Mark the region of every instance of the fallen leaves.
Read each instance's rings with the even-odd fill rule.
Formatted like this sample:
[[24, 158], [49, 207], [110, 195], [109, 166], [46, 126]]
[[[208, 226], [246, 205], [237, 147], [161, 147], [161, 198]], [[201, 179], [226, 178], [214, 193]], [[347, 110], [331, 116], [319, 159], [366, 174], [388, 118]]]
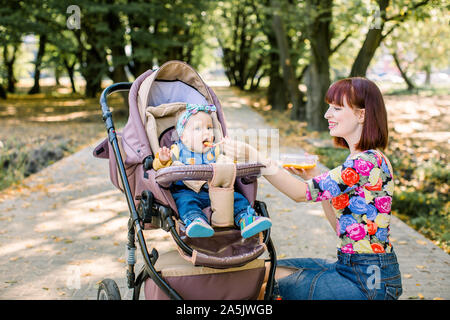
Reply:
[[422, 265], [416, 265], [416, 268], [422, 270], [424, 270], [426, 267]]
[[423, 246], [427, 245], [427, 242], [422, 240], [416, 240], [416, 243], [421, 245], [425, 245]]

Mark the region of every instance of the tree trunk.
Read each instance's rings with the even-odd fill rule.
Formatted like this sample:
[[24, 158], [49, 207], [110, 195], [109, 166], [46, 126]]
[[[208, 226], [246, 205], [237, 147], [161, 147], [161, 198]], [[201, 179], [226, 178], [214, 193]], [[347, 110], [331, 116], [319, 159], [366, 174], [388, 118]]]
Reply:
[[55, 66], [54, 69], [54, 75], [55, 81], [55, 85], [58, 86], [60, 85], [60, 72], [61, 74], [59, 67], [60, 66]]
[[382, 36], [381, 34], [382, 30], [380, 29], [372, 29], [368, 31], [368, 32], [365, 40], [351, 68], [350, 77], [366, 77], [367, 70], [374, 55], [381, 42]]
[[96, 97], [96, 94], [101, 91], [101, 83], [103, 72], [101, 65], [102, 61], [97, 59], [89, 59], [88, 65], [85, 69], [83, 73], [83, 78], [84, 76], [86, 82], [85, 95], [92, 98]]
[[424, 85], [429, 86], [430, 86], [431, 82], [431, 69], [430, 65], [426, 65], [424, 69], [426, 76], [424, 81]]
[[319, 13], [309, 27], [308, 36], [311, 47], [311, 58], [306, 77], [307, 92], [306, 118], [309, 130], [323, 131], [327, 130], [327, 122], [324, 118], [327, 106], [324, 100], [325, 96], [330, 84], [329, 59], [331, 53], [330, 46], [331, 37], [330, 32], [330, 25], [332, 18], [332, 0], [308, 0], [310, 11]]
[[86, 42], [91, 46], [87, 50], [81, 38], [81, 31], [77, 29], [74, 33], [77, 39], [78, 43], [77, 59], [80, 64], [80, 71], [85, 81], [85, 96], [93, 98], [96, 97], [96, 94], [101, 91], [101, 82], [106, 72], [107, 67], [105, 47], [96, 48], [97, 40], [95, 34], [92, 30], [87, 29], [86, 32], [87, 37]]
[[248, 72], [250, 73], [249, 74], [248, 78], [250, 79], [250, 84], [249, 91], [253, 91], [257, 89], [259, 86], [260, 81], [262, 77], [262, 75], [261, 74], [258, 78], [257, 76], [263, 63], [263, 57], [260, 57], [255, 64], [252, 70]]
[[7, 95], [6, 91], [2, 85], [0, 85], [0, 99], [7, 99]]
[[69, 63], [67, 59], [64, 58], [64, 64], [68, 75], [70, 80], [72, 89], [72, 93], [76, 93], [76, 87], [74, 79], [74, 71], [76, 63], [76, 59], [72, 64]]
[[17, 51], [18, 47], [18, 44], [14, 44], [12, 53], [11, 57], [9, 57], [8, 50], [8, 46], [5, 44], [3, 48], [3, 59], [5, 64], [7, 76], [7, 92], [12, 93], [16, 92], [15, 91], [15, 87], [16, 79], [14, 75], [14, 65]]
[[405, 68], [402, 68], [400, 61], [396, 52], [393, 52], [391, 55], [393, 56], [394, 60], [395, 63], [400, 72], [402, 77], [407, 85], [407, 89], [408, 91], [412, 91], [416, 88], [414, 84], [411, 79], [407, 76], [406, 70], [403, 69]]
[[327, 122], [324, 116], [327, 109], [327, 105], [324, 100], [325, 96], [330, 84], [329, 66], [328, 63], [321, 63], [317, 62], [316, 58], [313, 58], [307, 72], [306, 78], [307, 90], [306, 118], [308, 125], [308, 129], [318, 131], [327, 131]]
[[[248, 20], [248, 16], [244, 9], [251, 5], [253, 1], [237, 2], [237, 8], [233, 8], [232, 30], [233, 30], [231, 44], [227, 47], [228, 44], [224, 43], [218, 36], [217, 39], [223, 52], [223, 56], [222, 60], [226, 75], [229, 81], [231, 86], [235, 86], [242, 90], [247, 90], [249, 79], [251, 80], [251, 76], [258, 73], [258, 58], [255, 58], [255, 62], [250, 61], [250, 54], [256, 34], [253, 29], [254, 27]], [[254, 79], [253, 81], [253, 88], [255, 88]]]
[[[149, 44], [141, 41], [139, 37], [140, 33], [137, 31], [132, 31], [130, 34], [130, 40], [132, 48], [132, 60], [128, 64], [128, 68], [135, 78], [136, 78], [145, 72], [153, 67], [153, 55], [152, 51], [149, 47]], [[150, 24], [147, 21], [140, 19], [140, 17], [136, 15], [129, 15], [128, 18], [131, 30], [138, 29], [142, 29], [147, 30], [150, 28]], [[141, 57], [136, 53], [142, 51], [148, 52], [145, 56], [145, 58]], [[156, 33], [156, 29], [157, 31], [157, 26], [154, 27]]]
[[[115, 82], [127, 82], [128, 78], [125, 71], [125, 67], [128, 63], [128, 59], [125, 52], [125, 48], [124, 35], [125, 31], [117, 14], [111, 10], [106, 14], [106, 21], [112, 34], [110, 38], [109, 47], [111, 51], [113, 70], [111, 74], [111, 79]], [[107, 3], [112, 4], [111, 0]]]
[[[114, 83], [121, 82], [128, 82], [129, 80], [124, 67], [128, 65], [128, 58], [125, 52], [125, 43], [124, 39], [125, 29], [122, 25], [118, 15], [111, 11], [105, 16], [111, 31], [114, 36], [111, 37], [111, 41], [109, 45], [111, 51], [113, 70], [111, 74], [111, 78]], [[128, 92], [120, 92], [122, 97], [125, 105], [128, 109]]]
[[359, 51], [357, 56], [353, 63], [350, 74], [350, 77], [365, 77], [369, 66], [374, 56], [377, 49], [380, 45], [383, 38], [382, 33], [384, 26], [384, 22], [386, 18], [386, 8], [388, 7], [390, 0], [377, 0], [378, 3], [381, 17], [380, 18], [379, 25], [375, 25], [374, 28], [369, 29], [365, 39], [362, 46]]
[[47, 40], [47, 35], [40, 35], [39, 40], [39, 46], [35, 62], [34, 81], [34, 83], [33, 87], [29, 90], [28, 94], [33, 94], [40, 93], [40, 84], [39, 84], [42, 59], [45, 53], [45, 48]]
[[272, 110], [285, 111], [288, 103], [288, 96], [285, 84], [283, 78], [280, 73], [280, 59], [277, 48], [277, 42], [275, 37], [273, 27], [267, 28], [266, 35], [271, 48], [269, 55], [269, 84], [266, 95], [268, 103], [272, 108]]
[[82, 66], [81, 71], [82, 75], [85, 80], [86, 84], [85, 92], [85, 96], [93, 98], [96, 97], [96, 94], [101, 91], [101, 83], [103, 76], [105, 73], [104, 66], [105, 68], [105, 61], [100, 53], [92, 46], [86, 53], [86, 59], [84, 63], [83, 61], [84, 66]]
[[293, 105], [291, 112], [291, 119], [298, 120], [304, 120], [304, 116], [305, 112], [303, 102], [302, 95], [299, 89], [299, 85], [295, 75], [295, 71], [291, 62], [291, 57], [289, 51], [289, 47], [285, 30], [284, 25], [278, 13], [280, 9], [279, 3], [275, 0], [271, 0], [271, 4], [275, 11], [272, 20], [272, 24], [278, 46], [279, 51], [280, 65], [282, 66], [284, 83], [286, 85], [290, 100]]

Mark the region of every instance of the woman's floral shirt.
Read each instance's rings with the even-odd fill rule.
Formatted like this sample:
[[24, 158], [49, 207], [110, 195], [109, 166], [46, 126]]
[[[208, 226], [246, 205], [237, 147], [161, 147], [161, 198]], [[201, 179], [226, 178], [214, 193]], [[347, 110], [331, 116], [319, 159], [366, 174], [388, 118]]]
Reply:
[[391, 206], [394, 188], [394, 182], [386, 162], [379, 152], [368, 150], [353, 156], [349, 156], [342, 165], [312, 179], [307, 181], [308, 189], [306, 197], [310, 201], [320, 201], [330, 199], [336, 213], [337, 224], [336, 231], [340, 240], [338, 246], [342, 253], [378, 253], [391, 252], [392, 247], [389, 241], [389, 227], [391, 215]]

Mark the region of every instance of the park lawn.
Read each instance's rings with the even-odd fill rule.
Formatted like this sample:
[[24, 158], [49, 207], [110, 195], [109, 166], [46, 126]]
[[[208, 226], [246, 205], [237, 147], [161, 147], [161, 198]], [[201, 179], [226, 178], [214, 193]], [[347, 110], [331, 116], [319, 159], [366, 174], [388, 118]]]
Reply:
[[[416, 94], [394, 91], [388, 93], [384, 92], [385, 102], [388, 114], [390, 140], [386, 153], [393, 165], [396, 182], [396, 187], [393, 203], [393, 213], [402, 220], [425, 236], [450, 254], [450, 215], [449, 194], [450, 166], [448, 162], [450, 133], [450, 115], [448, 111], [450, 104], [450, 96], [448, 92], [424, 90]], [[243, 93], [236, 90], [235, 93], [247, 100], [247, 104], [262, 114], [266, 121], [280, 130], [280, 143], [291, 146], [297, 146], [312, 154], [319, 154], [319, 161], [330, 169], [342, 163], [348, 155], [348, 151], [341, 148], [335, 148], [328, 132], [311, 132], [306, 129], [306, 122], [294, 121], [289, 118], [288, 112], [271, 111], [264, 98], [264, 92]]]
[[[101, 117], [101, 111], [98, 98], [86, 98], [80, 94], [67, 93], [64, 87], [49, 86], [42, 88], [42, 93], [31, 95], [25, 94], [27, 88], [19, 87], [17, 94], [9, 94], [7, 100], [0, 100], [0, 190], [19, 184], [22, 179], [63, 158], [93, 143], [106, 136], [106, 130]], [[112, 109], [115, 110], [114, 118], [119, 126], [125, 122], [124, 118], [129, 112], [123, 104], [122, 96], [114, 96], [110, 99]]]

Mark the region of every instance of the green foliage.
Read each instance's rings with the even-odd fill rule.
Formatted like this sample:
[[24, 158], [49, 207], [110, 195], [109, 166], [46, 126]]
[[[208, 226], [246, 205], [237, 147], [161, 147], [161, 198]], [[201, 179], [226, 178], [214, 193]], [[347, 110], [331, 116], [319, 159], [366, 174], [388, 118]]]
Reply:
[[19, 144], [17, 145], [10, 141], [2, 142], [0, 156], [0, 190], [1, 190], [9, 186], [15, 182], [19, 181], [25, 177], [24, 172], [26, 161], [26, 153], [20, 151], [22, 151], [24, 147], [24, 144]]
[[430, 72], [434, 70], [447, 67], [450, 61], [447, 53], [450, 49], [450, 45], [448, 39], [450, 38], [449, 19], [449, 8], [433, 7], [418, 18], [407, 20], [400, 26], [394, 30], [390, 36], [385, 42], [386, 47], [392, 52], [397, 54], [404, 69], [407, 69], [412, 76], [418, 72]]
[[339, 148], [331, 147], [316, 147], [315, 150], [315, 154], [319, 155], [320, 162], [327, 167], [331, 169], [336, 167], [340, 165], [345, 161], [349, 154], [349, 153], [348, 149]]
[[264, 70], [267, 66], [267, 59], [270, 47], [267, 46], [268, 40], [265, 31], [270, 22], [267, 18], [265, 10], [267, 4], [253, 0], [237, 1], [239, 0], [217, 1], [217, 6], [213, 7], [209, 18], [209, 22], [216, 37], [223, 54], [222, 61], [227, 76], [231, 84], [241, 89], [255, 89], [259, 86], [255, 82], [264, 75]]
[[[392, 208], [394, 212], [407, 221], [417, 230], [431, 239], [437, 241], [448, 251], [450, 251], [450, 200], [449, 196], [450, 166], [439, 161], [435, 160], [431, 160], [422, 167], [416, 168], [412, 168], [408, 166], [402, 165], [402, 160], [392, 157], [395, 172], [402, 182], [395, 192]], [[394, 165], [394, 160], [397, 165]]]
[[[11, 46], [22, 41], [23, 36], [31, 34], [38, 36], [44, 34], [48, 37], [48, 49], [44, 58], [44, 67], [50, 66], [57, 68], [63, 66], [80, 72], [86, 81], [86, 94], [93, 97], [101, 88], [101, 80], [108, 77], [115, 81], [128, 81], [126, 69], [135, 77], [154, 66], [174, 59], [186, 61], [195, 67], [202, 59], [197, 56], [203, 53], [195, 47], [203, 45], [205, 38], [205, 17], [210, 1], [180, 0], [145, 1], [141, 0], [128, 1], [122, 0], [80, 0], [75, 2], [68, 0], [31, 0], [26, 2], [6, 1], [0, 7], [0, 46]], [[67, 8], [75, 3], [80, 9], [80, 28], [71, 30], [66, 23], [70, 13], [66, 12]], [[1, 78], [6, 78], [5, 72], [1, 72]]]

